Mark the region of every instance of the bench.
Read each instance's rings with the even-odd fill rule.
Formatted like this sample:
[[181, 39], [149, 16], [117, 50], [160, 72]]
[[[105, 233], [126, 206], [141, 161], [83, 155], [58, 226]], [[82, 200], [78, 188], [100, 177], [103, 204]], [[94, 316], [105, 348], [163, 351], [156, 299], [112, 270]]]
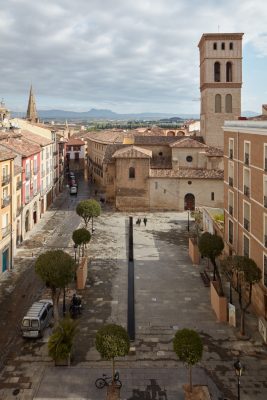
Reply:
[[210, 287], [210, 278], [207, 273], [205, 269], [204, 272], [200, 272], [200, 275], [203, 281], [204, 285], [204, 286], [209, 287]]

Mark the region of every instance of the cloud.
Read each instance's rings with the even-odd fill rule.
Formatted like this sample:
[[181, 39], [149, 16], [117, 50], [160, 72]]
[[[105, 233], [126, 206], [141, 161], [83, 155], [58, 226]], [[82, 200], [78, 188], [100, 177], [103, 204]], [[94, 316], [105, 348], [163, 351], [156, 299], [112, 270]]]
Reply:
[[[114, 111], [123, 112], [144, 111], [199, 112], [199, 104], [191, 100], [199, 97], [199, 57], [197, 45], [203, 32], [219, 32], [244, 32], [244, 46], [252, 46], [257, 56], [267, 59], [267, 6], [265, 0], [227, 0], [220, 2], [209, 0], [75, 0], [47, 0], [41, 3], [34, 0], [10, 0], [1, 5], [0, 46], [2, 73], [0, 95], [5, 98], [8, 106], [14, 109], [26, 109], [29, 86], [33, 83], [39, 108], [49, 108], [59, 106], [66, 109], [86, 110], [92, 107], [112, 107]], [[252, 110], [260, 96], [254, 94], [248, 105]]]

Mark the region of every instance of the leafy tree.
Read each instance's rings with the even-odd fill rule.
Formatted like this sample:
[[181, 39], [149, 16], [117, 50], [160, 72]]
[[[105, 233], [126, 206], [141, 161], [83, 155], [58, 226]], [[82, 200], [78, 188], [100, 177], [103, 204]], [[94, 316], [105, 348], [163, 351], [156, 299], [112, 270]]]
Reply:
[[[247, 310], [251, 303], [252, 293], [252, 289], [254, 284], [260, 282], [261, 278], [261, 270], [257, 266], [253, 259], [245, 256], [233, 255], [235, 256], [230, 256], [224, 259], [221, 264], [229, 279], [232, 286], [238, 294], [239, 304], [241, 312], [240, 331], [240, 335], [245, 335], [245, 314]], [[246, 294], [248, 289], [247, 301], [245, 301]]]
[[90, 199], [88, 200], [84, 200], [78, 203], [77, 207], [76, 208], [76, 212], [79, 216], [83, 218], [86, 227], [86, 229], [90, 220], [91, 218], [92, 220], [92, 231], [93, 229], [93, 219], [94, 217], [98, 217], [101, 213], [101, 207], [99, 203], [95, 200], [94, 199]]
[[223, 240], [220, 236], [211, 234], [208, 232], [204, 232], [201, 236], [198, 244], [199, 250], [202, 256], [205, 257], [209, 258], [213, 266], [213, 280], [217, 279], [219, 287], [218, 289], [220, 297], [221, 296], [223, 295], [223, 290], [221, 278], [218, 267], [216, 263], [216, 258], [220, 255], [221, 255], [224, 248], [224, 244]]
[[48, 347], [49, 355], [56, 361], [60, 360], [64, 360], [68, 358], [71, 352], [72, 347], [74, 338], [77, 331], [77, 322], [70, 318], [71, 317], [66, 317], [60, 321], [58, 325], [55, 329], [53, 333], [50, 337], [48, 343]]
[[197, 241], [199, 240], [199, 236], [201, 228], [202, 228], [203, 214], [200, 210], [196, 209], [196, 210], [190, 212], [192, 218], [194, 218], [195, 222], [195, 227], [196, 231]]
[[184, 329], [177, 331], [173, 340], [173, 345], [174, 351], [179, 359], [181, 361], [187, 365], [189, 369], [189, 382], [190, 392], [192, 392], [192, 368], [195, 364], [201, 360], [203, 351], [203, 346], [202, 341], [199, 335], [196, 331], [189, 329]]
[[85, 228], [81, 228], [76, 230], [74, 230], [72, 235], [72, 239], [74, 242], [79, 248], [79, 255], [80, 253], [80, 248], [82, 245], [82, 255], [84, 255], [84, 246], [88, 243], [89, 243], [91, 239], [91, 235], [89, 231]]
[[127, 355], [129, 352], [130, 346], [130, 342], [128, 334], [125, 329], [121, 326], [113, 324], [109, 324], [99, 329], [96, 336], [96, 350], [100, 353], [101, 357], [107, 360], [112, 360], [112, 383], [114, 383], [115, 367], [115, 357], [121, 357]]
[[48, 251], [40, 255], [37, 259], [35, 265], [35, 271], [45, 283], [47, 287], [51, 288], [51, 295], [53, 303], [53, 308], [55, 324], [57, 325], [59, 318], [58, 305], [61, 289], [67, 286], [73, 279], [75, 271], [75, 263], [72, 257], [68, 254], [61, 250], [55, 250], [51, 251]]

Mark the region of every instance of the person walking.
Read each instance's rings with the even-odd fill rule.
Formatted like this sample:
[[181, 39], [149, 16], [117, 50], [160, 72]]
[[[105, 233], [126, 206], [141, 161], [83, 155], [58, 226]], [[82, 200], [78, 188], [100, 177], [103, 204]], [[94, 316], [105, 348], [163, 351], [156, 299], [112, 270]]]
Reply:
[[147, 222], [147, 219], [146, 216], [143, 220], [143, 221], [146, 227]]

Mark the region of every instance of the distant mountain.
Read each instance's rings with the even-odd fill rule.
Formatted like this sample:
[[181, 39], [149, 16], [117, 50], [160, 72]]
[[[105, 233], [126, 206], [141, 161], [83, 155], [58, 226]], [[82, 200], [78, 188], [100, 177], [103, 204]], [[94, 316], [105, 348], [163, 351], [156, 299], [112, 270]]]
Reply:
[[[152, 112], [143, 113], [119, 114], [107, 109], [94, 109], [94, 108], [86, 112], [79, 112], [59, 110], [38, 110], [39, 119], [44, 120], [48, 119], [53, 120], [91, 120], [101, 120], [99, 119], [108, 120], [157, 120], [165, 118], [173, 118], [184, 119], [182, 116], [169, 113], [150, 113]], [[22, 112], [12, 112], [12, 117], [22, 117]], [[194, 118], [191, 115], [190, 118]]]

